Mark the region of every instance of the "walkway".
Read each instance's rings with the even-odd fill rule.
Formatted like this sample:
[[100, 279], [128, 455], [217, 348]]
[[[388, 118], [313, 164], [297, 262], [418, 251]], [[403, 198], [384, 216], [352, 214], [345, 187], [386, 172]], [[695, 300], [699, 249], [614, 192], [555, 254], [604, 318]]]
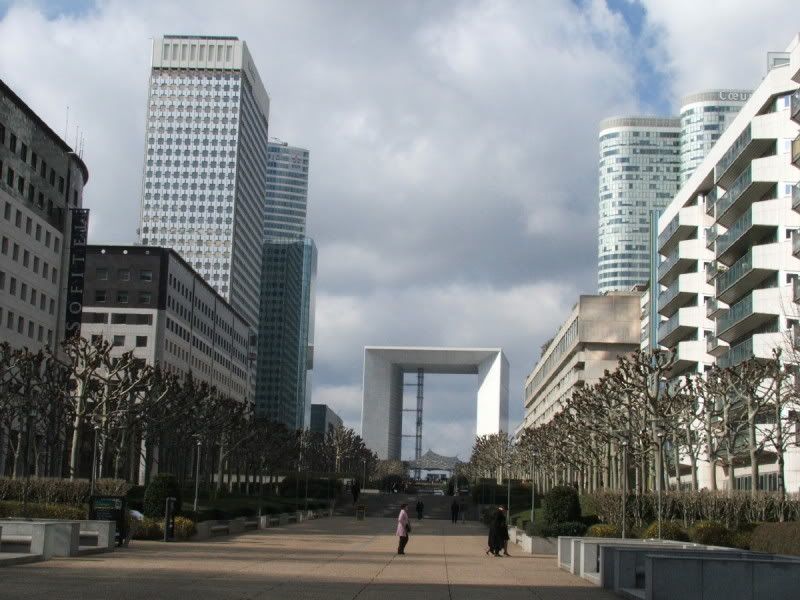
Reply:
[[609, 600], [616, 597], [556, 568], [556, 558], [523, 556], [512, 545], [513, 558], [493, 558], [484, 555], [485, 528], [477, 524], [453, 525], [446, 521], [415, 521], [406, 556], [397, 556], [393, 519], [372, 518], [360, 523], [343, 516], [197, 543], [133, 542], [131, 547], [109, 554], [76, 559], [58, 559], [30, 565], [0, 569], [0, 598], [35, 600], [95, 600], [143, 599], [198, 600], [237, 599], [322, 600], [334, 599], [389, 600], [397, 599], [456, 600], [502, 598], [506, 600]]

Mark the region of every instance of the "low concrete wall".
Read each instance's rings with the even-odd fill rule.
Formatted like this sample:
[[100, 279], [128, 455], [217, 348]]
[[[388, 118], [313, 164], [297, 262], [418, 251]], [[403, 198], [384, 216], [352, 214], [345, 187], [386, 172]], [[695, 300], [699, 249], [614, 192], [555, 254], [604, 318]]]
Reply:
[[[56, 556], [68, 557], [77, 555], [79, 551], [80, 533], [80, 523], [76, 521], [53, 522], [31, 521], [3, 521], [3, 532], [2, 551], [14, 551], [31, 554], [40, 554], [46, 559]], [[15, 539], [29, 538], [29, 541], [15, 541]]]
[[509, 528], [509, 532], [510, 540], [520, 547], [523, 552], [530, 554], [556, 556], [558, 552], [557, 538], [547, 538], [535, 536], [530, 536], [522, 530], [517, 528]]
[[[80, 536], [95, 542], [91, 544], [82, 544], [85, 545], [93, 545], [99, 548], [114, 548], [116, 541], [116, 523], [112, 521], [88, 520], [80, 521]], [[84, 533], [93, 535], [86, 536], [85, 537]]]
[[659, 556], [647, 556], [645, 566], [647, 586], [646, 595], [647, 600], [719, 600], [757, 600], [787, 598], [794, 597], [800, 587], [800, 562], [784, 557], [776, 557], [771, 560], [745, 558], [707, 557]]

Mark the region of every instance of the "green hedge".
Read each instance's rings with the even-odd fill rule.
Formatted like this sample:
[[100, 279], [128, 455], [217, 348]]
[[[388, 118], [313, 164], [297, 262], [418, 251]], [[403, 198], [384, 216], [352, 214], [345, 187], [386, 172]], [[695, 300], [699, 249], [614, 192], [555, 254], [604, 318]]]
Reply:
[[0, 518], [21, 517], [47, 519], [83, 520], [87, 518], [87, 511], [86, 507], [61, 504], [28, 503], [23, 512], [23, 502], [13, 501], [0, 502]]
[[181, 500], [181, 491], [175, 476], [167, 473], [161, 473], [154, 476], [145, 491], [143, 503], [143, 512], [145, 516], [153, 518], [163, 518], [166, 506], [166, 498], [171, 497], [176, 498], [175, 510], [176, 514], [180, 513], [182, 501]]
[[[27, 484], [25, 479], [18, 479], [0, 478], [0, 501], [23, 501], [27, 489], [27, 497], [29, 502], [48, 504], [59, 504], [78, 505], [88, 501], [91, 490], [90, 480], [74, 480], [55, 478], [39, 478], [33, 477]], [[123, 480], [115, 479], [98, 479], [95, 485], [95, 493], [107, 495], [126, 495], [133, 486]]]
[[616, 525], [606, 524], [594, 524], [587, 529], [586, 534], [587, 537], [607, 538], [621, 538], [621, 531]]
[[[686, 531], [682, 525], [675, 521], [662, 521], [661, 526], [661, 539], [677, 541], [688, 541], [689, 537]], [[657, 521], [652, 523], [642, 532], [641, 537], [644, 539], [653, 539], [658, 538], [659, 527]]]
[[278, 487], [279, 496], [287, 498], [306, 498], [306, 492], [309, 498], [334, 498], [340, 494], [342, 487], [340, 480], [333, 477], [329, 478], [309, 477], [306, 488], [306, 477], [301, 473], [299, 477], [293, 474], [285, 477], [280, 483]]
[[549, 524], [536, 521], [531, 527], [530, 523], [525, 532], [532, 536], [541, 537], [576, 536], [583, 536], [587, 530], [587, 526], [583, 523], [579, 521], [568, 522]]
[[783, 523], [764, 523], [754, 528], [750, 540], [750, 549], [755, 551], [766, 552], [776, 554], [796, 555], [800, 556], [800, 522], [785, 522]]
[[578, 494], [576, 489], [570, 486], [557, 486], [546, 492], [543, 502], [544, 522], [551, 525], [560, 523], [575, 522], [581, 520], [581, 509]]
[[[164, 536], [163, 519], [157, 519], [146, 517], [143, 520], [134, 522], [132, 535], [133, 539], [142, 540], [163, 540]], [[179, 516], [175, 518], [175, 540], [189, 540], [196, 532], [196, 527], [194, 521], [185, 517]]]
[[722, 523], [715, 521], [698, 521], [689, 529], [690, 540], [696, 543], [714, 546], [730, 546], [732, 541], [732, 534]]

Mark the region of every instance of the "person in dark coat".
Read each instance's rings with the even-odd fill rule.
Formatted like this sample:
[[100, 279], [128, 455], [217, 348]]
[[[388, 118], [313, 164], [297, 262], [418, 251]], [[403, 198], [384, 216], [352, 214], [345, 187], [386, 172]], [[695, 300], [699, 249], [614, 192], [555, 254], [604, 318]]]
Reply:
[[501, 505], [496, 512], [490, 525], [488, 543], [489, 548], [487, 554], [491, 553], [495, 556], [500, 556], [501, 549], [507, 557], [508, 556], [507, 547], [507, 543], [509, 539], [505, 509]]
[[416, 510], [418, 518], [418, 520], [422, 520], [423, 519], [424, 509], [424, 504], [421, 499], [418, 499], [417, 503], [416, 504]]
[[451, 507], [451, 520], [453, 524], [457, 524], [460, 508], [460, 507], [457, 499], [454, 498]]
[[360, 495], [361, 488], [360, 484], [357, 479], [353, 481], [351, 492], [353, 499], [353, 504], [356, 504]]

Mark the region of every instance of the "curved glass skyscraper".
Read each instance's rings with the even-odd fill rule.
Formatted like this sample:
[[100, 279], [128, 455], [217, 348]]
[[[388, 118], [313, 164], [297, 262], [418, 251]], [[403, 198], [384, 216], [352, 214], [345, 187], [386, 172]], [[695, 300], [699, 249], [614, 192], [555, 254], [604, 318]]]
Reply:
[[750, 90], [723, 89], [704, 91], [686, 96], [682, 99], [680, 111], [681, 137], [680, 151], [681, 173], [681, 184], [687, 180], [702, 161], [725, 129], [738, 113], [751, 94]]
[[650, 210], [666, 208], [678, 190], [680, 181], [680, 120], [675, 118], [637, 117], [615, 117], [602, 121], [600, 127], [598, 269], [598, 289], [600, 293], [617, 290], [626, 290], [649, 279], [649, 252]]

